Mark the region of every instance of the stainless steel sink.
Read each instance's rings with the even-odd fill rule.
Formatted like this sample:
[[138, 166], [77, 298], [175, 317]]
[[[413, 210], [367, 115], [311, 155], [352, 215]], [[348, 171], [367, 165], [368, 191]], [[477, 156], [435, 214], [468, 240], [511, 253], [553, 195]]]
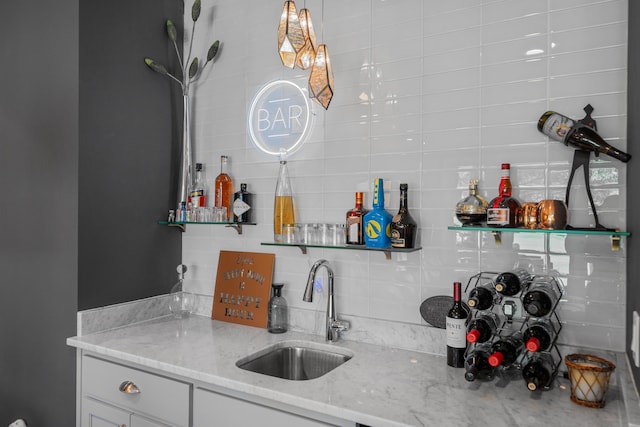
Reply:
[[239, 368], [262, 374], [290, 380], [310, 380], [324, 375], [351, 359], [353, 355], [341, 349], [337, 350], [329, 346], [320, 345], [315, 343], [296, 342], [290, 341], [276, 344], [239, 360], [236, 364]]

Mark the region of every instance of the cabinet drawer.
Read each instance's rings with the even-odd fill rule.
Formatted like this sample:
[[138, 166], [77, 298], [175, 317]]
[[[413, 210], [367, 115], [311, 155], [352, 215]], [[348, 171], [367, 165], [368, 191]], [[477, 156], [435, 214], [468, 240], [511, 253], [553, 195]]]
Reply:
[[[91, 396], [106, 402], [110, 402], [119, 407], [130, 409], [134, 412], [149, 415], [167, 422], [175, 426], [189, 426], [189, 413], [190, 385], [185, 383], [132, 368], [109, 362], [89, 356], [83, 356], [82, 361], [82, 391], [83, 395]], [[120, 391], [121, 384], [128, 381], [135, 385], [140, 392], [130, 394]]]

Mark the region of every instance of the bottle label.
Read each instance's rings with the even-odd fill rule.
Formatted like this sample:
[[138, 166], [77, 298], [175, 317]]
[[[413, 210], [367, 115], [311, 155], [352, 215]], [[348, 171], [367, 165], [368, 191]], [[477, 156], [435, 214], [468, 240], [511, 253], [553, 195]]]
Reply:
[[400, 248], [404, 248], [406, 247], [406, 243], [405, 239], [398, 230], [394, 229], [391, 232], [391, 242], [393, 247]]
[[562, 142], [569, 131], [575, 124], [573, 120], [569, 118], [559, 114], [553, 114], [548, 117], [543, 126], [542, 130], [544, 134], [558, 141]]
[[204, 190], [202, 189], [195, 189], [190, 192], [189, 197], [193, 207], [204, 207], [206, 204], [206, 198], [204, 195]]
[[348, 222], [347, 237], [347, 243], [356, 244], [360, 244], [361, 240], [359, 231], [360, 227], [360, 218], [349, 218]]
[[466, 348], [466, 319], [459, 319], [448, 317], [446, 317], [446, 346], [454, 348]]
[[240, 199], [236, 199], [233, 203], [233, 211], [234, 215], [239, 216], [240, 216], [251, 209], [251, 206], [246, 203]]
[[486, 220], [487, 225], [509, 225], [510, 212], [509, 208], [488, 208], [487, 211], [487, 222]]

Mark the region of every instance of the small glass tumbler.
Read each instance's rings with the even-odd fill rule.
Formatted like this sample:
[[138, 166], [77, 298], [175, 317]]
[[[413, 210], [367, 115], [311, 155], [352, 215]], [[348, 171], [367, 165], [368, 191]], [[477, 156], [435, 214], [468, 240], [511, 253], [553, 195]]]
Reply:
[[292, 244], [296, 243], [295, 240], [295, 224], [283, 224], [282, 229], [283, 243]]
[[346, 224], [335, 224], [334, 226], [333, 243], [334, 246], [344, 246], [346, 242]]
[[227, 220], [227, 211], [226, 207], [214, 207], [213, 210], [213, 221], [216, 222], [226, 222]]

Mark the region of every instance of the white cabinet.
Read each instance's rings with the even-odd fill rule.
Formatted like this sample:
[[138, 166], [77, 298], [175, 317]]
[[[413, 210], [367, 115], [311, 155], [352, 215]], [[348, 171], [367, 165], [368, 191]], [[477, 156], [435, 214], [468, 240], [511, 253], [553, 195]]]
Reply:
[[342, 420], [329, 415], [312, 412], [281, 403], [239, 393], [207, 384], [182, 380], [160, 370], [137, 369], [115, 359], [108, 360], [89, 354], [83, 354], [79, 357], [80, 371], [78, 399], [79, 405], [79, 427], [197, 427], [257, 425], [261, 427], [326, 427], [330, 426], [355, 427], [355, 423]]
[[81, 427], [105, 427], [110, 426], [125, 427], [189, 427], [191, 384], [85, 355], [81, 359], [82, 366], [81, 377]]
[[[248, 401], [197, 387], [194, 391], [193, 404], [193, 427], [209, 427], [213, 425], [227, 426], [244, 425], [258, 425], [262, 427], [279, 427], [288, 426], [305, 427], [354, 426], [354, 423], [349, 423], [336, 419], [332, 419], [327, 422], [288, 412]], [[315, 418], [320, 414], [307, 414]]]

